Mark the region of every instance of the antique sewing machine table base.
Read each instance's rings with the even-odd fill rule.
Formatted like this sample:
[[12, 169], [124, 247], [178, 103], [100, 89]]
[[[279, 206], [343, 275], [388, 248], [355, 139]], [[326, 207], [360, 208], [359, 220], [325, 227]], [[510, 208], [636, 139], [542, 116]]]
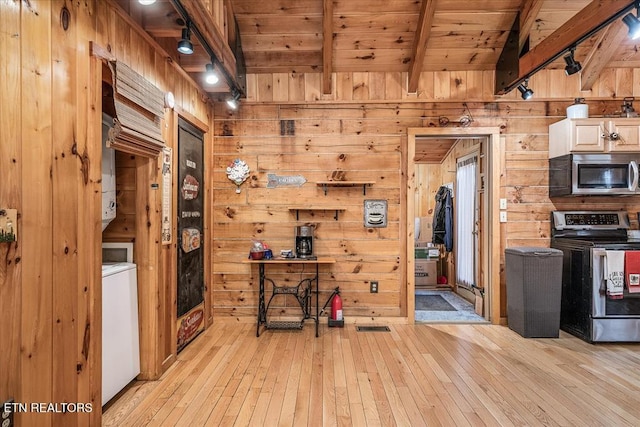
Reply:
[[[335, 264], [335, 259], [323, 257], [319, 257], [315, 259], [287, 258], [280, 258], [256, 260], [243, 260], [243, 262], [254, 264], [258, 264], [259, 270], [259, 293], [256, 336], [259, 337], [261, 326], [264, 324], [266, 329], [301, 329], [305, 320], [312, 319], [315, 321], [316, 337], [319, 337], [319, 264]], [[279, 286], [271, 279], [265, 276], [265, 264], [310, 264], [315, 265], [315, 275], [299, 281], [297, 285], [293, 286]], [[273, 321], [269, 322], [267, 319], [267, 313], [272, 300], [278, 295], [293, 295], [300, 306], [302, 313], [302, 317], [300, 321]], [[266, 280], [270, 282], [272, 286], [272, 292], [268, 302], [265, 302], [265, 284]], [[312, 294], [315, 293], [316, 298], [315, 307], [315, 313], [312, 314]]]

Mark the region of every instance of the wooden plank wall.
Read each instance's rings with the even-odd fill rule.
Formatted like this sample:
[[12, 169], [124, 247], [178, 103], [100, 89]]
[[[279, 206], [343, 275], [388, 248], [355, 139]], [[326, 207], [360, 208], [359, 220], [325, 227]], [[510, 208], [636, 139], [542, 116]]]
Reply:
[[[0, 356], [0, 403], [12, 397], [17, 402], [69, 402], [92, 403], [92, 413], [16, 413], [16, 426], [77, 426], [100, 425], [101, 344], [100, 205], [100, 144], [101, 62], [90, 54], [90, 42], [95, 42], [165, 91], [172, 90], [176, 99], [176, 109], [188, 116], [209, 124], [212, 111], [195, 83], [175, 68], [147, 37], [109, 2], [90, 0], [81, 2], [34, 0], [27, 2], [0, 0], [0, 57], [4, 58], [0, 72], [0, 174], [0, 208], [18, 208], [18, 243], [0, 246], [0, 327], [3, 332]], [[140, 276], [141, 328], [145, 350], [142, 362], [148, 376], [160, 376], [165, 360], [175, 353], [174, 337], [169, 334], [176, 311], [166, 308], [174, 302], [168, 296], [176, 281], [161, 273], [173, 269], [176, 245], [159, 246], [159, 204], [147, 182], [138, 180], [141, 168], [146, 172], [145, 179], [156, 181], [156, 165], [136, 163], [128, 156], [118, 156], [120, 168], [119, 190], [126, 191], [143, 184], [147, 190], [147, 206], [137, 207], [147, 212], [143, 223], [145, 242], [157, 256], [146, 260]], [[130, 239], [141, 236], [140, 229], [133, 233], [118, 224], [112, 240]], [[175, 147], [173, 111], [167, 110], [166, 136], [170, 146]], [[124, 196], [120, 209], [134, 215], [127, 201], [136, 197]], [[66, 10], [69, 14], [69, 26], [65, 30], [62, 17]], [[136, 176], [121, 170], [136, 164]], [[124, 219], [134, 225], [136, 221], [125, 214]]]
[[[14, 52], [16, 63], [9, 62], [0, 67], [0, 91], [2, 98], [0, 102], [0, 171], [2, 178], [0, 189], [0, 209], [15, 208], [23, 215], [22, 186], [22, 164], [23, 148], [22, 144], [21, 77], [20, 69], [21, 47], [20, 39], [11, 35], [20, 33], [20, 13], [17, 7], [8, 8], [0, 5], [0, 47], [0, 54], [3, 58], [12, 57], [5, 52]], [[0, 354], [0, 402], [5, 401], [8, 397], [17, 395], [20, 391], [21, 375], [21, 347], [22, 325], [21, 312], [12, 309], [21, 305], [23, 291], [21, 286], [15, 286], [20, 282], [22, 275], [22, 244], [14, 243], [0, 243], [0, 268], [0, 326], [2, 330], [2, 350]]]
[[[339, 72], [333, 74], [334, 89], [331, 94], [321, 94], [321, 73], [291, 73], [251, 74], [247, 75], [247, 101], [291, 103], [317, 101], [331, 101], [344, 102], [351, 101], [374, 102], [378, 101], [393, 102], [418, 100], [431, 101], [481, 101], [485, 102], [511, 100], [522, 101], [519, 92], [515, 90], [500, 97], [494, 96], [494, 71], [432, 71], [421, 73], [417, 91], [413, 93], [406, 93], [407, 73], [397, 72]], [[580, 91], [580, 73], [568, 77], [563, 70], [543, 70], [529, 78], [529, 87], [534, 90], [536, 100], [562, 100], [570, 103], [576, 97], [598, 100], [605, 99], [621, 99], [626, 96], [640, 96], [640, 69], [628, 68], [624, 69], [605, 69], [591, 91]], [[463, 114], [461, 110], [456, 116], [448, 117], [453, 121]], [[591, 115], [603, 115], [603, 111], [594, 110]]]
[[[324, 106], [245, 106], [235, 115], [228, 115], [223, 107], [214, 115], [225, 114], [222, 119], [215, 119], [215, 153], [213, 161], [214, 218], [213, 265], [213, 292], [214, 316], [254, 316], [257, 297], [257, 270], [239, 262], [248, 255], [252, 238], [264, 240], [277, 254], [282, 249], [294, 249], [294, 229], [296, 225], [310, 224], [316, 226], [314, 248], [317, 255], [335, 257], [338, 261], [332, 268], [321, 271], [322, 305], [333, 287], [340, 286], [350, 315], [371, 316], [399, 316], [400, 310], [398, 286], [401, 264], [400, 257], [394, 250], [399, 243], [400, 195], [400, 148], [403, 138], [402, 131], [391, 122], [382, 120], [368, 122], [362, 119], [370, 113], [384, 118], [394, 108], [372, 106], [368, 108]], [[389, 216], [387, 228], [364, 228], [363, 223], [363, 204], [365, 199], [387, 199]], [[239, 194], [235, 193], [235, 185], [227, 179], [225, 169], [237, 157], [249, 163], [252, 173]], [[346, 180], [375, 181], [363, 196], [363, 187], [329, 187], [326, 195], [316, 182], [331, 179], [335, 171], [344, 172]], [[287, 176], [301, 175], [308, 181], [301, 187], [266, 188], [268, 173]], [[337, 205], [344, 208], [335, 221], [335, 210], [300, 212], [300, 222], [288, 208], [293, 205], [302, 205], [318, 208]], [[280, 120], [295, 120], [295, 136], [280, 136]], [[283, 267], [274, 277], [282, 282], [287, 271], [292, 282], [299, 276], [296, 270]], [[380, 280], [380, 293], [376, 295], [369, 293], [369, 280]], [[282, 307], [282, 314], [290, 314], [291, 300]]]
[[[503, 136], [499, 144], [502, 154], [500, 196], [508, 199], [508, 222], [501, 225], [501, 266], [505, 248], [515, 246], [548, 246], [550, 234], [549, 213], [558, 209], [583, 209], [592, 203], [592, 199], [549, 200], [547, 187], [548, 125], [565, 117], [567, 108], [575, 97], [586, 97], [592, 117], [620, 112], [621, 98], [640, 95], [640, 71], [608, 69], [590, 92], [580, 92], [577, 76], [567, 77], [562, 70], [542, 70], [528, 82], [536, 94], [534, 100], [524, 102], [516, 91], [501, 97], [493, 96], [493, 72], [422, 72], [417, 94], [406, 93], [406, 73], [336, 73], [333, 77], [335, 87], [330, 95], [321, 95], [320, 74], [264, 74], [247, 76], [248, 94], [239, 111], [232, 113], [220, 106], [215, 115], [214, 180], [215, 185], [212, 296], [215, 316], [247, 316], [256, 314], [257, 272], [239, 261], [246, 256], [252, 238], [263, 238], [277, 250], [292, 247], [295, 217], [285, 209], [291, 203], [305, 203], [314, 206], [337, 203], [347, 208], [338, 221], [333, 221], [331, 212], [302, 213], [300, 223], [317, 224], [317, 254], [336, 257], [338, 261], [333, 269], [324, 273], [324, 290], [340, 284], [345, 302], [345, 316], [401, 316], [404, 304], [402, 246], [406, 236], [400, 234], [405, 203], [400, 196], [402, 151], [406, 145], [406, 132], [409, 127], [437, 127], [440, 115], [453, 122], [469, 112], [473, 120], [472, 126], [501, 128]], [[363, 197], [358, 189], [329, 189], [327, 197], [314, 185], [317, 180], [329, 179], [335, 169], [344, 170], [350, 179], [370, 179], [377, 181], [365, 198], [380, 198], [389, 200], [390, 226], [385, 229], [365, 229], [361, 222]], [[223, 172], [226, 165], [236, 157], [248, 161], [253, 175], [238, 196]], [[299, 189], [266, 189], [266, 174], [304, 175], [308, 182]], [[626, 209], [634, 215], [640, 208], [638, 198], [598, 198], [598, 209]], [[425, 197], [432, 200], [439, 185], [428, 179], [418, 185]], [[294, 120], [295, 136], [280, 136], [280, 120]], [[501, 316], [506, 317], [504, 276], [501, 272]], [[380, 294], [369, 294], [369, 280], [380, 280]], [[429, 212], [429, 203], [421, 203], [419, 212]], [[280, 313], [291, 313], [290, 306], [285, 304]], [[277, 279], [285, 279], [284, 272]]]

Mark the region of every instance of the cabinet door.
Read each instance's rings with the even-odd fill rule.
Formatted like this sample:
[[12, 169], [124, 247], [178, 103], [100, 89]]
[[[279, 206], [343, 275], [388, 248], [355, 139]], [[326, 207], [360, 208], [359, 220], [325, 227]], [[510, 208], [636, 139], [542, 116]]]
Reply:
[[604, 138], [602, 126], [602, 121], [585, 120], [583, 121], [575, 121], [573, 124], [574, 128], [572, 134], [570, 151], [575, 152], [603, 152], [605, 149]]
[[615, 121], [610, 122], [609, 132], [614, 133], [616, 138], [611, 138], [609, 150], [613, 152], [640, 152], [640, 120], [634, 119], [624, 119], [613, 122]]

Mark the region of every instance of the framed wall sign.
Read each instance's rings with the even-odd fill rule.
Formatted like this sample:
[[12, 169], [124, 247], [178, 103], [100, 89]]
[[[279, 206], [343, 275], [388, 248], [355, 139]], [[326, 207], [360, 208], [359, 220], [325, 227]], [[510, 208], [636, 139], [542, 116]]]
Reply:
[[364, 227], [387, 227], [387, 200], [364, 200]]

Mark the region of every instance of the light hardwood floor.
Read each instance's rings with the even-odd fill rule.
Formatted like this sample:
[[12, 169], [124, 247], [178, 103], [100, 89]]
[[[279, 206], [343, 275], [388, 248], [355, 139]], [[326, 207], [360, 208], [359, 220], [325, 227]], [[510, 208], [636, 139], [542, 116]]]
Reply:
[[591, 345], [562, 332], [559, 339], [525, 339], [504, 326], [457, 324], [389, 325], [391, 332], [360, 332], [351, 324], [342, 329], [321, 326], [319, 338], [315, 338], [313, 324], [307, 324], [302, 331], [266, 331], [256, 339], [254, 324], [216, 323], [179, 354], [177, 362], [158, 381], [133, 383], [116, 401], [109, 404], [103, 416], [103, 426], [141, 426], [145, 425], [180, 426], [288, 426], [292, 425], [415, 426], [575, 425], [640, 426], [640, 345]]

